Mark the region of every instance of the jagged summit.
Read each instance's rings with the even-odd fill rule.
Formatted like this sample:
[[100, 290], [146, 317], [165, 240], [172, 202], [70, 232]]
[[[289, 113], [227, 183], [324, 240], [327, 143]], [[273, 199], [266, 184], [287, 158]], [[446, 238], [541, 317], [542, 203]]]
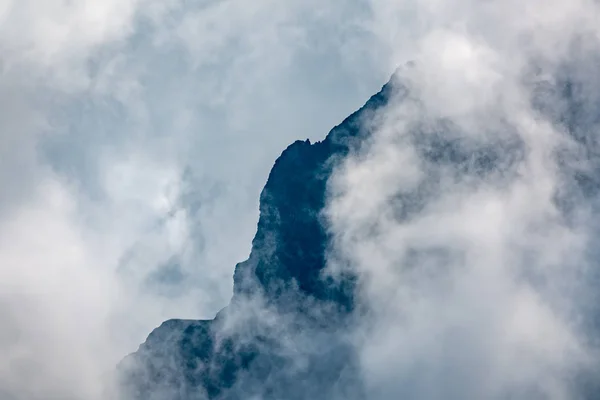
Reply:
[[126, 398], [150, 400], [201, 399], [248, 399], [254, 394], [273, 399], [328, 399], [341, 394], [348, 399], [361, 398], [358, 382], [353, 376], [356, 365], [353, 353], [341, 334], [354, 308], [353, 279], [334, 280], [323, 275], [328, 239], [321, 211], [325, 205], [327, 180], [338, 161], [362, 139], [362, 119], [387, 103], [393, 89], [389, 82], [361, 108], [333, 129], [323, 141], [312, 143], [299, 140], [290, 145], [275, 162], [260, 197], [260, 216], [249, 259], [235, 266], [233, 297], [230, 304], [210, 321], [169, 320], [154, 330], [136, 352], [127, 357], [119, 366]]

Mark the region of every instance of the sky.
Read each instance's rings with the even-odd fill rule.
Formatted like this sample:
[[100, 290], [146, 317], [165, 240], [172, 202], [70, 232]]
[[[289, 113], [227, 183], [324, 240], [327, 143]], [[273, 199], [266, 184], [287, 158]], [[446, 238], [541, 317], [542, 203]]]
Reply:
[[[519, 168], [522, 179], [512, 180], [500, 190], [495, 179], [473, 187], [444, 183], [441, 197], [411, 224], [389, 220], [386, 205], [397, 191], [411, 189], [428, 175], [405, 133], [419, 111], [394, 103], [376, 120], [374, 140], [359, 158], [349, 160], [336, 177], [339, 190], [329, 203], [333, 232], [339, 236], [338, 251], [369, 278], [364, 301], [400, 304], [386, 308], [375, 331], [388, 351], [360, 344], [367, 376], [383, 398], [397, 396], [392, 378], [372, 365], [392, 366], [408, 379], [416, 368], [408, 363], [399, 366], [385, 357], [412, 349], [410, 359], [437, 359], [414, 390], [418, 398], [436, 398], [424, 388], [447, 372], [456, 356], [431, 353], [436, 338], [423, 332], [450, 332], [478, 343], [478, 351], [457, 373], [459, 383], [486, 360], [493, 360], [490, 372], [479, 379], [488, 386], [461, 385], [455, 398], [491, 391], [497, 394], [520, 379], [536, 382], [552, 370], [549, 398], [569, 398], [563, 372], [585, 363], [586, 347], [581, 335], [538, 289], [515, 280], [525, 249], [514, 249], [514, 234], [530, 254], [553, 249], [531, 263], [552, 281], [561, 280], [572, 250], [587, 248], [588, 225], [566, 226], [557, 220], [551, 196], [563, 181], [550, 154], [565, 144], [560, 132], [526, 103], [532, 88], [523, 83], [528, 64], [537, 63], [552, 77], [572, 54], [572, 42], [581, 37], [584, 48], [597, 49], [599, 8], [593, 0], [474, 1], [470, 0], [355, 0], [344, 2], [305, 0], [208, 1], [166, 0], [0, 0], [0, 183], [4, 189], [0, 198], [0, 355], [0, 396], [9, 399], [99, 399], [99, 376], [141, 343], [152, 329], [168, 318], [210, 318], [230, 300], [234, 264], [247, 258], [258, 217], [258, 196], [276, 156], [294, 139], [318, 140], [377, 91], [398, 67], [414, 59], [420, 68], [407, 78], [429, 113], [450, 118], [478, 145], [508, 138], [495, 136], [507, 123], [531, 152]], [[452, 278], [465, 288], [442, 290], [438, 296], [421, 295], [441, 283], [414, 276], [413, 302], [390, 301], [410, 289], [394, 267], [405, 262], [406, 246], [396, 246], [399, 240], [426, 248], [433, 245], [460, 251], [463, 269]], [[508, 336], [497, 337], [475, 327], [507, 326]], [[475, 323], [459, 319], [465, 305], [472, 306]], [[472, 305], [482, 292], [495, 291], [490, 301]], [[380, 237], [365, 237], [374, 221], [379, 224]], [[580, 71], [581, 80], [598, 84], [589, 70]], [[449, 304], [456, 314], [441, 316], [439, 304]], [[532, 349], [537, 357], [523, 359], [521, 348]], [[364, 261], [383, 254], [376, 269]], [[407, 312], [402, 304], [415, 304], [407, 318], [394, 318]], [[515, 364], [524, 368], [517, 378], [509, 373]], [[400, 321], [410, 320], [412, 329], [402, 330]], [[379, 194], [365, 200], [364, 192]], [[465, 345], [458, 339], [448, 347]], [[442, 220], [447, 230], [436, 230]]]

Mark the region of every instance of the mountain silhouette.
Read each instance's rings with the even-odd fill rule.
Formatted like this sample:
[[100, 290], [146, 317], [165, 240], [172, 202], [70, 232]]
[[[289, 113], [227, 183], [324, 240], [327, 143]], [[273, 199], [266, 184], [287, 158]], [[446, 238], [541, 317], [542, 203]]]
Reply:
[[[118, 367], [124, 398], [133, 400], [268, 399], [369, 399], [361, 378], [358, 356], [348, 334], [357, 322], [369, 317], [356, 298], [357, 277], [349, 271], [333, 277], [326, 270], [331, 239], [323, 212], [328, 198], [328, 182], [334, 170], [348, 155], [356, 152], [369, 138], [369, 121], [393, 99], [395, 104], [411, 97], [409, 88], [396, 73], [389, 82], [362, 107], [337, 126], [320, 142], [296, 141], [287, 148], [276, 161], [260, 196], [260, 215], [249, 258], [235, 266], [233, 300], [211, 320], [168, 320], [154, 330], [136, 352], [125, 358]], [[425, 204], [415, 199], [433, 198], [439, 190], [437, 169], [451, 170], [456, 176], [474, 179], [509, 176], [526, 153], [526, 147], [517, 136], [505, 135], [502, 143], [466, 146], [457, 135], [444, 134], [457, 128], [450, 121], [437, 119], [413, 125], [412, 134], [421, 158], [430, 167], [430, 173], [415, 193], [403, 193], [404, 205], [397, 218], [407, 218]], [[593, 105], [583, 106], [577, 87], [583, 83], [572, 80], [565, 73], [565, 79], [548, 86], [537, 83], [532, 102], [542, 114], [548, 115], [580, 143], [590, 139], [581, 132], [598, 124], [598, 119], [590, 119], [590, 115], [599, 115]], [[600, 173], [592, 168], [588, 172], [564, 170], [573, 176], [569, 197], [557, 195], [556, 201], [565, 213], [569, 212], [573, 195], [589, 199], [597, 196], [599, 186], [595, 179]], [[596, 157], [596, 149], [589, 146], [590, 158]], [[582, 381], [589, 394], [596, 389], [587, 389], [589, 383]]]

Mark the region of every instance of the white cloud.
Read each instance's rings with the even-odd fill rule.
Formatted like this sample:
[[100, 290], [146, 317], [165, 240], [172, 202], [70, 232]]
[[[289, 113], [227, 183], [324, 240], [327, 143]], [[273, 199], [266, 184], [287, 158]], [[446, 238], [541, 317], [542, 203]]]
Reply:
[[[586, 333], [576, 322], [587, 300], [585, 272], [592, 266], [587, 256], [591, 238], [589, 220], [571, 219], [558, 207], [556, 194], [573, 183], [570, 169], [590, 162], [584, 157], [566, 163], [556, 155], [563, 149], [577, 147], [561, 125], [531, 106], [533, 86], [528, 82], [534, 65], [557, 81], [559, 72], [574, 59], [573, 42], [581, 38], [589, 50], [598, 49], [596, 2], [475, 2], [458, 0], [450, 2], [425, 1], [372, 3], [375, 15], [398, 16], [409, 10], [418, 22], [403, 29], [373, 19], [374, 31], [393, 45], [410, 36], [413, 43], [409, 53], [398, 47], [389, 58], [400, 61], [415, 53], [416, 66], [400, 72], [399, 81], [412, 91], [408, 100], [394, 98], [376, 117], [372, 139], [358, 155], [345, 161], [334, 177], [328, 212], [335, 237], [335, 268], [345, 265], [363, 277], [360, 298], [374, 310], [359, 333], [369, 338], [358, 340], [364, 372], [374, 398], [548, 398], [555, 399], [578, 398], [572, 377], [588, 369], [595, 358]], [[449, 157], [467, 156], [461, 165], [447, 163], [442, 155], [433, 160], [426, 158], [431, 147]], [[589, 203], [576, 201], [577, 211], [591, 219]], [[475, 154], [491, 151], [491, 158], [479, 165]], [[578, 75], [574, 78], [592, 84], [593, 76]], [[585, 134], [594, 137], [598, 131], [592, 126]], [[471, 172], [458, 174], [458, 167]]]

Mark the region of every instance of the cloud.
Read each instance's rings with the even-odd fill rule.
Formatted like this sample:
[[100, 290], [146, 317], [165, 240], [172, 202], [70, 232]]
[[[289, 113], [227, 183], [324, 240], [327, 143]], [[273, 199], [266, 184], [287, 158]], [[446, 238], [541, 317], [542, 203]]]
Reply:
[[[594, 248], [595, 193], [576, 184], [577, 172], [597, 173], [596, 146], [580, 151], [585, 142], [575, 138], [564, 122], [564, 100], [560, 100], [566, 77], [581, 88], [596, 82], [592, 72], [574, 74], [573, 65], [590, 65], [575, 48], [577, 43], [588, 52], [598, 52], [598, 32], [594, 22], [599, 10], [596, 2], [523, 2], [420, 1], [371, 3], [374, 15], [413, 17], [417, 22], [404, 28], [372, 21], [375, 34], [389, 39], [392, 60], [403, 60], [413, 53], [416, 66], [400, 70], [395, 78], [398, 93], [373, 121], [364, 121], [372, 136], [356, 155], [344, 161], [331, 182], [331, 195], [327, 213], [335, 236], [332, 268], [349, 268], [360, 276], [360, 297], [372, 312], [357, 333], [357, 343], [369, 389], [375, 398], [581, 398], [580, 377], [597, 373], [597, 348], [591, 345], [590, 331], [581, 327], [581, 320], [593, 321], [594, 315], [587, 303], [590, 299], [589, 272], [598, 268], [588, 252]], [[599, 128], [580, 112], [574, 125], [586, 124], [582, 135], [593, 141]], [[593, 95], [577, 92], [568, 107], [598, 103]], [[409, 52], [393, 47], [407, 36], [413, 43]], [[536, 91], [545, 84], [553, 88], [555, 96]], [[537, 107], [540, 95], [548, 108]], [[561, 206], [570, 202], [574, 215]]]
[[[0, 304], [3, 327], [0, 348], [5, 356], [0, 364], [0, 392], [4, 398], [29, 399], [53, 397], [85, 399], [103, 398], [99, 376], [110, 370], [124, 355], [134, 350], [151, 329], [169, 317], [210, 318], [229, 301], [234, 264], [247, 257], [257, 218], [258, 195], [274, 159], [286, 145], [299, 137], [319, 138], [374, 91], [387, 71], [370, 72], [370, 63], [357, 57], [349, 43], [366, 44], [363, 33], [354, 31], [358, 15], [353, 4], [342, 12], [328, 3], [293, 1], [285, 4], [266, 0], [252, 4], [242, 1], [198, 2], [138, 0], [126, 1], [27, 1], [0, 1], [0, 183], [4, 189], [0, 201], [0, 274], [2, 278]], [[355, 57], [356, 63], [345, 64], [347, 57]]]

